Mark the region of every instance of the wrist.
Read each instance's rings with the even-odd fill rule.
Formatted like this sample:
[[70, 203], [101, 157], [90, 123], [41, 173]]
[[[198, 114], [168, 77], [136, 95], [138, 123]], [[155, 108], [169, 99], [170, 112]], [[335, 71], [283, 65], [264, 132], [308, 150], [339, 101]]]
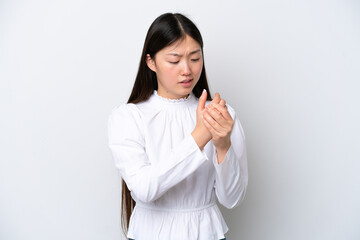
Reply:
[[201, 151], [210, 139], [207, 139], [205, 134], [203, 134], [199, 131], [196, 129], [194, 129], [191, 134], [197, 144]]
[[226, 154], [231, 145], [231, 144], [230, 140], [229, 142], [221, 145], [215, 146], [216, 147], [216, 151], [219, 153], [224, 153]]
[[229, 146], [224, 148], [225, 147], [216, 147], [216, 151], [218, 164], [221, 164], [225, 159], [226, 154], [230, 147], [230, 144]]

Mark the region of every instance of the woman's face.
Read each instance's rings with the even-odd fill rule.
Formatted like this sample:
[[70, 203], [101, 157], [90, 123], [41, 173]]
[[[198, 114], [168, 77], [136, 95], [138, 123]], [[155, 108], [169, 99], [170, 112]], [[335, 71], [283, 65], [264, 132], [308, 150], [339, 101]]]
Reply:
[[173, 44], [164, 48], [155, 54], [153, 60], [148, 54], [146, 60], [149, 68], [156, 73], [158, 84], [158, 95], [166, 98], [175, 99], [186, 97], [192, 90], [198, 81], [202, 72], [203, 62], [203, 57], [199, 43], [189, 36], [186, 35], [185, 39], [180, 39]]

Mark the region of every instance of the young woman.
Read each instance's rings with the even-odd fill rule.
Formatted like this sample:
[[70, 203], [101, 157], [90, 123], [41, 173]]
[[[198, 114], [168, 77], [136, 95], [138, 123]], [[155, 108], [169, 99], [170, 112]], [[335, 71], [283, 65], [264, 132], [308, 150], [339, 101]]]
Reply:
[[216, 200], [226, 208], [233, 208], [241, 202], [245, 195], [248, 179], [246, 150], [244, 133], [239, 120], [234, 111], [217, 92], [211, 100], [205, 70], [202, 38], [198, 29], [189, 19], [180, 14], [167, 13], [158, 17], [149, 28], [146, 38], [135, 83], [128, 102], [115, 107], [109, 117], [109, 144], [116, 166], [119, 170], [122, 178], [122, 218], [123, 228], [128, 238], [138, 240], [186, 240], [213, 240], [224, 239], [228, 228], [216, 204]]

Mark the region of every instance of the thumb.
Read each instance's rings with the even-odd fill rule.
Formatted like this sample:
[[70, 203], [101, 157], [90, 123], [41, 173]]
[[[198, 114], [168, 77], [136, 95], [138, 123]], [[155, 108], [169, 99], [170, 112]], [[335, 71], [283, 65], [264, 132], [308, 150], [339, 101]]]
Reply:
[[207, 99], [207, 91], [204, 89], [199, 99], [198, 106], [197, 105], [197, 110], [200, 111], [204, 109], [205, 108], [205, 104]]

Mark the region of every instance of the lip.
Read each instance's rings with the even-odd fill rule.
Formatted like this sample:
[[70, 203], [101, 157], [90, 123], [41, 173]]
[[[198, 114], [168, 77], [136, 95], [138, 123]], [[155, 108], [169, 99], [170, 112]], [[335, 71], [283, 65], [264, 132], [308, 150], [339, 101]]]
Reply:
[[190, 78], [187, 78], [189, 79], [186, 79], [180, 82], [181, 83], [185, 83], [190, 81], [190, 82], [194, 79]]
[[193, 79], [186, 79], [188, 80], [184, 80], [178, 83], [183, 87], [186, 88], [188, 88], [192, 86], [192, 83]]

